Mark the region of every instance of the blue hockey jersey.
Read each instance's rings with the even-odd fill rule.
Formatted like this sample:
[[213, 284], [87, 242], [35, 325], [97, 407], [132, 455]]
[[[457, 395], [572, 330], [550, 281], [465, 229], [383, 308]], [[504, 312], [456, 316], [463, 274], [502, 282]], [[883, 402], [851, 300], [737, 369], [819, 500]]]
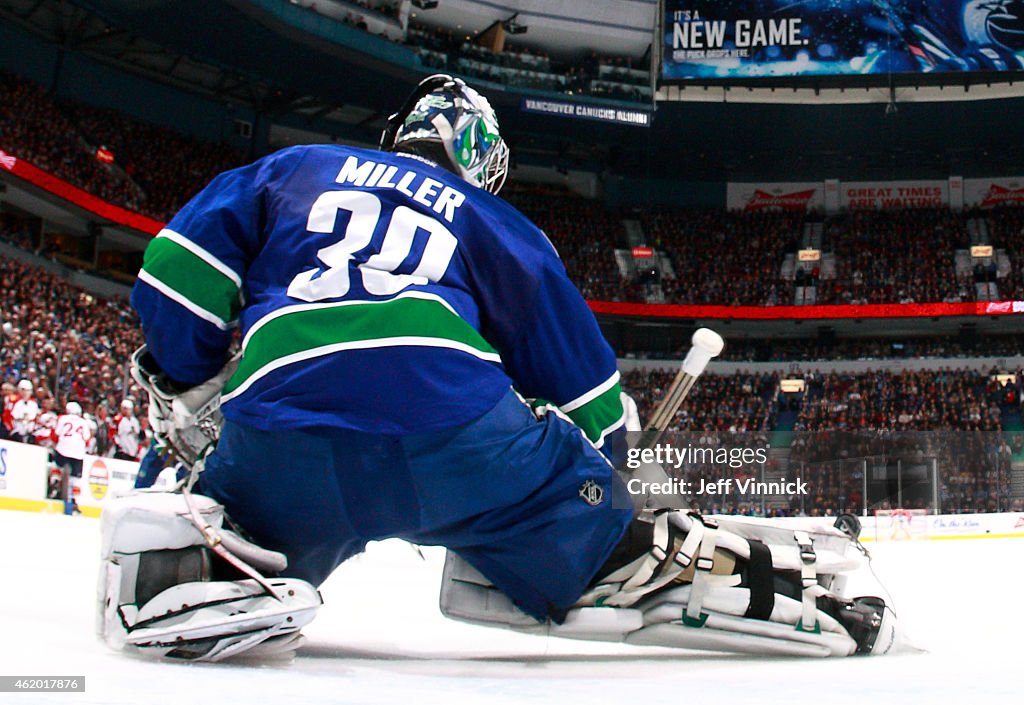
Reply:
[[417, 157], [330, 145], [289, 148], [213, 179], [150, 243], [132, 296], [152, 355], [170, 377], [191, 385], [213, 376], [223, 364], [236, 327], [240, 328], [243, 358], [224, 390], [223, 409], [226, 418], [261, 429], [331, 427], [400, 435], [456, 426], [484, 414], [513, 386], [524, 396], [548, 399], [567, 413], [597, 445], [623, 422], [615, 357], [545, 234], [506, 202], [469, 184], [444, 169]]

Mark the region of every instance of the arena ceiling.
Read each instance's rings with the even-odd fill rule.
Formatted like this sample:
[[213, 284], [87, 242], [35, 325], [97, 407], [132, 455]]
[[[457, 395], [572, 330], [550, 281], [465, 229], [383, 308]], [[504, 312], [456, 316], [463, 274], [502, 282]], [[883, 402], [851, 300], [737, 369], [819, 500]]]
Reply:
[[497, 21], [503, 21], [515, 15], [517, 23], [527, 28], [528, 32], [508, 38], [516, 45], [539, 49], [558, 56], [577, 56], [596, 51], [602, 54], [639, 58], [645, 55], [652, 42], [658, 1], [651, 0], [506, 0], [499, 2], [488, 0], [438, 0], [438, 7], [428, 11], [414, 9], [415, 20], [431, 26], [459, 29], [470, 33], [478, 31]]

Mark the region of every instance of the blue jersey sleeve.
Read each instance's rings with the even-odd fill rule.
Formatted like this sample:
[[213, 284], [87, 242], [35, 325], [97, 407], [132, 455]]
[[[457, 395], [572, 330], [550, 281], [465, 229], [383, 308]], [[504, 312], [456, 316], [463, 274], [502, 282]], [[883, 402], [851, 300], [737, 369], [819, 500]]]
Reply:
[[551, 401], [572, 418], [594, 444], [608, 452], [604, 445], [609, 435], [625, 424], [615, 356], [581, 294], [569, 278], [558, 254], [541, 231], [504, 202], [491, 219], [480, 224], [472, 246], [467, 248], [480, 306], [482, 333], [500, 352], [505, 369], [522, 395]]
[[244, 284], [247, 266], [258, 250], [264, 223], [264, 186], [267, 171], [275, 165], [273, 156], [250, 165], [221, 174], [188, 203], [148, 245], [131, 301], [140, 316], [147, 345], [154, 358], [171, 378], [184, 384], [197, 384], [215, 375], [224, 363], [245, 297]]

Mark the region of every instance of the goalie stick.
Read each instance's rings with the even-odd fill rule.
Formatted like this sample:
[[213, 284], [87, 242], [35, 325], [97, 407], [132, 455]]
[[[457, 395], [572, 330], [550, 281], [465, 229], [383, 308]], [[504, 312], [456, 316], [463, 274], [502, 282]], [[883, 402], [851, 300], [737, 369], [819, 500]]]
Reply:
[[707, 328], [700, 328], [692, 335], [692, 346], [672, 383], [653, 413], [636, 446], [638, 448], [650, 448], [657, 444], [664, 434], [698, 377], [702, 374], [710, 360], [720, 354], [724, 346], [724, 341], [719, 334]]

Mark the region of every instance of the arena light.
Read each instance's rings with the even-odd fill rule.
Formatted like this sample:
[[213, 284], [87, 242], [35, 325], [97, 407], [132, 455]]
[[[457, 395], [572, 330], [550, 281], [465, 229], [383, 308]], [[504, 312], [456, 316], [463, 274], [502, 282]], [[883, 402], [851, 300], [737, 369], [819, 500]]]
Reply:
[[780, 381], [780, 390], [784, 393], [802, 393], [805, 389], [805, 380], [801, 379], [784, 379]]
[[522, 24], [517, 21], [518, 13], [516, 13], [506, 20], [502, 22], [502, 26], [508, 34], [513, 35], [523, 34], [528, 31], [528, 27]]

